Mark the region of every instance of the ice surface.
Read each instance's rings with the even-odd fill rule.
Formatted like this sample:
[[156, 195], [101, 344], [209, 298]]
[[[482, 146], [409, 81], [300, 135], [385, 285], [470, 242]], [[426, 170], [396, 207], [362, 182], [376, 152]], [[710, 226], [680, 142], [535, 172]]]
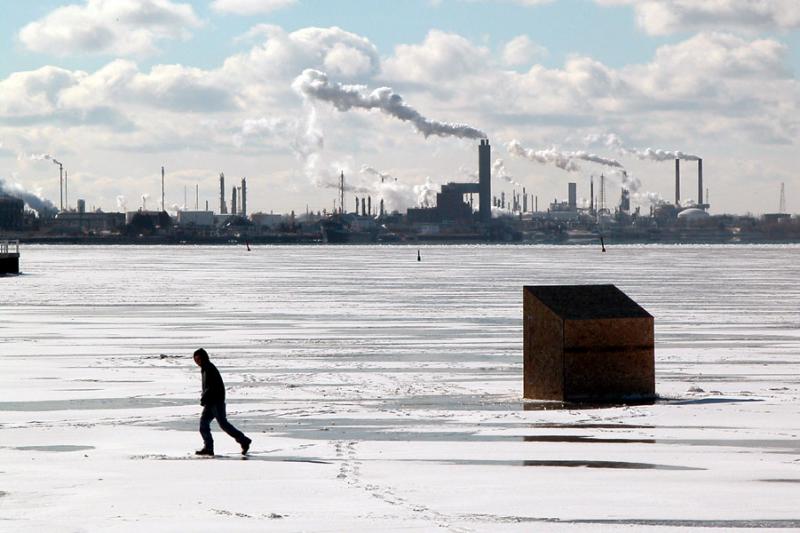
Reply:
[[[24, 275], [0, 280], [0, 531], [562, 531], [800, 529], [800, 246], [611, 246], [605, 255], [594, 247], [453, 246], [421, 248], [422, 262], [416, 262], [417, 247], [253, 247], [252, 253], [238, 247], [25, 247], [21, 250]], [[654, 405], [581, 409], [522, 401], [521, 302], [523, 284], [614, 283], [656, 318], [657, 391], [662, 399]], [[199, 373], [189, 355], [200, 345], [207, 349], [227, 382], [229, 419], [254, 439], [250, 460], [240, 460], [236, 444], [213, 425], [219, 459], [194, 459], [189, 453], [198, 447]]]

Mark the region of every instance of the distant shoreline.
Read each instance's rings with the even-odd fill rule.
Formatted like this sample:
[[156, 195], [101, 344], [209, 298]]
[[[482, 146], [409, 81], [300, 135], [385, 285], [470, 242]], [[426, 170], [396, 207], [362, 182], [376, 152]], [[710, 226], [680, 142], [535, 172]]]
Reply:
[[[447, 245], [479, 244], [490, 245], [513, 245], [518, 246], [537, 245], [560, 246], [600, 246], [600, 240], [582, 239], [578, 241], [560, 240], [535, 240], [501, 241], [481, 239], [468, 236], [454, 238], [440, 237], [427, 237], [411, 240], [384, 242], [372, 242], [326, 243], [319, 237], [286, 235], [288, 236], [205, 238], [178, 239], [173, 237], [146, 237], [140, 238], [118, 237], [46, 237], [26, 238], [21, 236], [7, 237], [19, 241], [21, 245], [79, 245], [96, 246], [111, 245], [134, 246], [184, 246], [201, 245], [210, 246], [281, 245], [316, 246], [369, 246], [373, 245], [398, 246], [428, 245], [432, 244]], [[712, 240], [714, 239], [677, 240], [615, 239], [605, 236], [605, 245], [734, 245], [800, 244], [800, 239]]]

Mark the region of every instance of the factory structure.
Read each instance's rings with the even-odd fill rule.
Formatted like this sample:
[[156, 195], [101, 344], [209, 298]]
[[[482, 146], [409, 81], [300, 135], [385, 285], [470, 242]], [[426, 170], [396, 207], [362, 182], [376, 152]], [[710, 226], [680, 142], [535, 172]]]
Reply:
[[[199, 186], [194, 187], [194, 209], [189, 209], [189, 191], [184, 189], [184, 206], [171, 215], [165, 210], [165, 168], [161, 167], [161, 209], [148, 209], [146, 195], [139, 210], [107, 213], [97, 209], [87, 210], [85, 199], [78, 199], [75, 208], [69, 207], [66, 173], [61, 162], [53, 161], [59, 166], [60, 210], [51, 204], [35, 212], [25, 209], [29, 201], [0, 191], [0, 238], [16, 238], [29, 241], [76, 242], [86, 238], [113, 242], [316, 242], [339, 243], [428, 241], [441, 242], [593, 243], [602, 235], [606, 242], [751, 242], [778, 240], [800, 241], [800, 222], [785, 212], [785, 192], [782, 185], [779, 211], [759, 218], [709, 214], [708, 190], [704, 184], [703, 159], [688, 160], [674, 159], [674, 202], [659, 201], [642, 214], [641, 208], [631, 209], [631, 193], [624, 185], [611, 191], [605, 175], [588, 176], [588, 199], [579, 202], [579, 182], [566, 183], [566, 199], [540, 203], [538, 195], [517, 184], [507, 197], [505, 190], [493, 195], [491, 148], [488, 138], [479, 140], [477, 181], [444, 183], [436, 194], [435, 205], [414, 206], [403, 213], [386, 211], [383, 197], [355, 196], [354, 210], [345, 209], [346, 177], [342, 171], [333, 209], [309, 210], [301, 214], [249, 213], [247, 179], [227, 181], [224, 173], [219, 174], [218, 203], [214, 212], [207, 200], [201, 208]], [[682, 175], [688, 163], [696, 163], [697, 201], [681, 201]]]

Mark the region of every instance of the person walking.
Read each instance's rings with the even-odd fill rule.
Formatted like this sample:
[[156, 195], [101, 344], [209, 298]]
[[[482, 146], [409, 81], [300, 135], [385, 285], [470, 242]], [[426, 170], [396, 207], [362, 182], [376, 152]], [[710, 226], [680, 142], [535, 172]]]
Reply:
[[203, 408], [201, 416], [199, 430], [204, 442], [204, 447], [194, 453], [200, 456], [214, 456], [214, 446], [210, 426], [211, 420], [216, 419], [220, 428], [233, 438], [240, 444], [242, 455], [246, 455], [252, 441], [228, 421], [226, 416], [225, 389], [220, 373], [214, 364], [210, 362], [208, 354], [204, 349], [200, 348], [194, 352], [193, 357], [196, 364], [201, 368], [202, 382], [202, 392], [200, 404]]

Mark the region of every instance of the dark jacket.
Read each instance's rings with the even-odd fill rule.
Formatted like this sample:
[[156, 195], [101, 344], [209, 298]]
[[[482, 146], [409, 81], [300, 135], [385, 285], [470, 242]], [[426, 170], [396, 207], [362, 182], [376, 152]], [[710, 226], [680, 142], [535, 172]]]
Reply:
[[206, 362], [201, 366], [202, 384], [201, 406], [218, 404], [225, 401], [225, 389], [223, 381], [220, 374], [215, 365], [210, 362]]

